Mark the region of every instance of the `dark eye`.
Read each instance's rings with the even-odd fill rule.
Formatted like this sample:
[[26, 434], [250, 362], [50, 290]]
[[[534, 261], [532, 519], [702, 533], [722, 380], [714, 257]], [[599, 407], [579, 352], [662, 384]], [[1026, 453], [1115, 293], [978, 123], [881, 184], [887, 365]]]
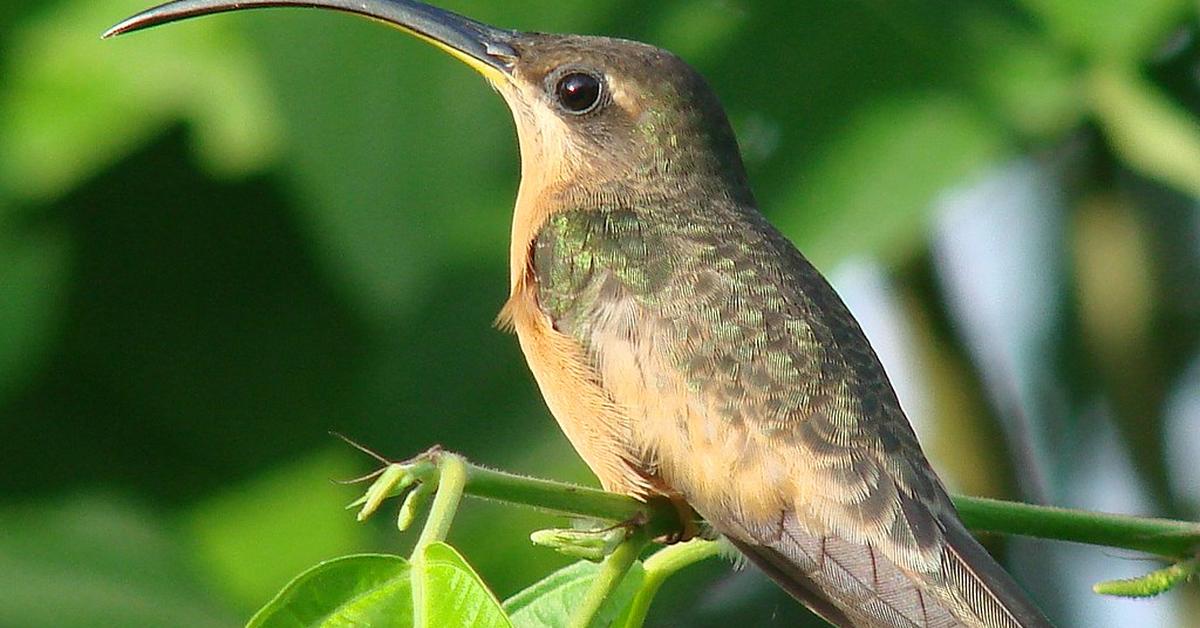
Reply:
[[586, 113], [592, 110], [600, 100], [602, 92], [602, 84], [600, 79], [593, 75], [581, 72], [568, 73], [559, 79], [555, 87], [555, 95], [562, 107], [571, 113], [580, 114]]

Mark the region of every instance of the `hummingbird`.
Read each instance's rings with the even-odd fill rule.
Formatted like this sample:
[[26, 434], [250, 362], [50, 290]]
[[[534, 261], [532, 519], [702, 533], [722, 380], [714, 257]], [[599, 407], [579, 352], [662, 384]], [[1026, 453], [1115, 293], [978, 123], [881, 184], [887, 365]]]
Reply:
[[692, 509], [778, 584], [822, 618], [837, 626], [1034, 628], [1051, 625], [1020, 587], [967, 531], [922, 448], [872, 347], [858, 323], [826, 279], [758, 210], [728, 117], [708, 83], [681, 58], [651, 45], [606, 37], [534, 33], [496, 28], [436, 7], [409, 0], [179, 0], [137, 14], [108, 30], [106, 37], [198, 15], [260, 7], [316, 7], [358, 14], [393, 25], [449, 53], [479, 72], [503, 97], [514, 116], [522, 169], [511, 232], [509, 297], [498, 318], [514, 332], [552, 415], [605, 489], [644, 499], [667, 497], [689, 516]]

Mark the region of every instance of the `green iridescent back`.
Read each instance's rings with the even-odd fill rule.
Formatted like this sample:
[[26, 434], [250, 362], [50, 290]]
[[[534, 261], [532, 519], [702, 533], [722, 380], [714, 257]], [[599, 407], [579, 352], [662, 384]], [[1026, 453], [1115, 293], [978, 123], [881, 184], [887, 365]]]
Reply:
[[[832, 288], [798, 251], [754, 209], [722, 203], [699, 211], [665, 205], [655, 207], [605, 208], [553, 214], [535, 242], [533, 262], [540, 306], [559, 330], [572, 336], [592, 353], [604, 350], [590, 345], [595, 325], [604, 323], [603, 311], [616, 300], [632, 298], [647, 316], [631, 334], [651, 334], [696, 394], [718, 401], [719, 413], [706, 419], [756, 431], [786, 447], [801, 446], [845, 493], [844, 507], [863, 523], [891, 527], [903, 513], [893, 506], [907, 499], [948, 507], [948, 500], [930, 470], [879, 362], [861, 330]], [[895, 531], [908, 543], [933, 543], [929, 530]]]

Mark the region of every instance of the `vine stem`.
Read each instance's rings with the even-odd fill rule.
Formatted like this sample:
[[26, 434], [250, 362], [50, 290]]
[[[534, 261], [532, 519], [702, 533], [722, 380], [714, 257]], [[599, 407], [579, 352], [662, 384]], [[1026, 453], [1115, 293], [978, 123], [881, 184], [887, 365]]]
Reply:
[[428, 517], [415, 546], [413, 556], [420, 556], [424, 548], [432, 542], [443, 541], [447, 536], [468, 481], [470, 466], [462, 456], [455, 454], [442, 452], [437, 455], [437, 487]]
[[[1200, 523], [1110, 514], [1027, 504], [976, 497], [954, 496], [953, 500], [966, 526], [977, 532], [989, 532], [1067, 541], [1139, 551], [1176, 559], [1192, 558], [1200, 549]], [[643, 502], [625, 496], [565, 483], [516, 475], [466, 463], [465, 493], [476, 497], [522, 505], [553, 513], [621, 522], [645, 520], [647, 536], [655, 538], [677, 532], [681, 529], [676, 510], [666, 500]]]
[[644, 529], [639, 527], [633, 530], [630, 535], [606, 558], [575, 613], [572, 616], [570, 628], [589, 628], [602, 609], [604, 604], [611, 594], [622, 581], [649, 541]]
[[618, 523], [637, 521], [644, 522], [643, 529], [651, 539], [678, 532], [682, 528], [677, 509], [664, 498], [643, 502], [627, 496], [567, 483], [530, 477], [490, 469], [467, 462], [465, 492], [474, 497], [527, 506], [546, 512], [562, 515], [593, 518]]
[[[425, 578], [420, 576], [425, 572], [425, 550], [430, 544], [445, 540], [448, 534], [467, 482], [469, 465], [462, 456], [446, 452], [438, 452], [435, 456], [437, 472], [425, 478], [417, 490], [427, 490], [429, 478], [436, 478], [436, 491], [427, 518], [410, 557], [410, 562], [413, 566], [411, 573], [411, 584], [414, 604], [413, 625], [419, 627], [428, 626], [424, 605], [420, 601], [426, 599]], [[418, 495], [410, 494], [409, 499], [419, 499]]]
[[[358, 518], [367, 517], [388, 496], [403, 494], [415, 480], [418, 484], [401, 508], [400, 529], [405, 528], [422, 496], [434, 491], [433, 504], [413, 552], [414, 573], [419, 572], [426, 546], [445, 539], [463, 495], [527, 506], [547, 512], [609, 521], [630, 526], [631, 534], [607, 557], [572, 619], [571, 628], [588, 628], [651, 540], [679, 534], [685, 527], [676, 508], [664, 498], [642, 502], [630, 497], [565, 483], [511, 474], [471, 464], [464, 457], [435, 448], [408, 463], [393, 463], [364, 479], [377, 478], [365, 495], [352, 505], [363, 505]], [[1200, 550], [1200, 523], [1082, 511], [963, 496], [952, 497], [965, 525], [976, 532], [993, 532], [1106, 546], [1150, 553], [1172, 560], [1176, 565], [1141, 578], [1098, 584], [1098, 592], [1122, 595], [1154, 595], [1195, 574]], [[644, 579], [625, 613], [617, 621], [625, 628], [640, 628], [662, 583], [680, 569], [720, 553], [718, 542], [695, 540], [666, 547], [644, 560]], [[421, 599], [421, 578], [413, 582], [414, 599]]]
[[642, 585], [634, 596], [627, 613], [624, 628], [642, 628], [652, 602], [664, 581], [681, 569], [716, 555], [720, 553], [720, 544], [714, 541], [694, 539], [690, 541], [669, 546], [657, 551], [643, 562], [645, 573]]
[[1172, 558], [1194, 557], [1200, 548], [1200, 524], [1173, 520], [1129, 516], [1034, 505], [975, 497], [956, 496], [952, 498], [966, 526], [977, 532], [991, 532], [1065, 541], [1127, 549]]

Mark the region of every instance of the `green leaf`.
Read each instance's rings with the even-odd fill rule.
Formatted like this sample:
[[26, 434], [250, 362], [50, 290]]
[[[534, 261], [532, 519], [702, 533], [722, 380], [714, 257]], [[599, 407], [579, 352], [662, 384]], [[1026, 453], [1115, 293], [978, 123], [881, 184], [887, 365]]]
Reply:
[[57, 196], [135, 148], [168, 125], [184, 119], [192, 124], [201, 158], [217, 172], [239, 173], [265, 166], [278, 147], [279, 129], [271, 96], [264, 89], [260, 65], [232, 28], [232, 20], [210, 20], [103, 42], [98, 36], [107, 25], [149, 4], [141, 0], [76, 0], [43, 12], [14, 33], [0, 62], [0, 193], [9, 192], [22, 198], [40, 199]]
[[406, 628], [412, 625], [412, 593], [409, 562], [402, 557], [377, 554], [363, 554], [339, 558], [321, 563], [298, 576], [248, 622], [248, 628], [320, 627], [342, 627], [361, 626]]
[[1061, 41], [1075, 46], [1096, 57], [1132, 61], [1143, 58], [1189, 11], [1189, 0], [1139, 0], [1135, 3], [1125, 0], [1021, 0], [1027, 9], [1038, 17], [1046, 29], [1050, 31]]
[[869, 252], [882, 254], [886, 258], [902, 257], [922, 242], [926, 217], [931, 213], [936, 196], [947, 188], [960, 183], [1003, 155], [1007, 146], [1000, 128], [963, 99], [948, 93], [929, 93], [884, 101], [847, 116], [846, 128], [803, 173], [791, 200], [780, 205], [776, 223], [818, 267], [827, 267], [845, 256]]
[[1132, 70], [1121, 66], [1107, 66], [1094, 71], [1090, 83], [1093, 109], [1111, 143], [1124, 161], [1138, 172], [1200, 199], [1200, 121]]
[[706, 56], [719, 54], [722, 49], [732, 43], [749, 18], [745, 9], [721, 2], [695, 3], [695, 2], [663, 5], [661, 16], [657, 16], [657, 27], [653, 41], [658, 45], [694, 63]]
[[[589, 561], [579, 561], [555, 572], [514, 595], [504, 602], [504, 609], [509, 613], [516, 628], [553, 628], [567, 624], [583, 598], [601, 566]], [[614, 591], [596, 618], [595, 625], [609, 626], [628, 606], [643, 582], [645, 574], [642, 564], [638, 562], [633, 565], [622, 582]]]
[[434, 542], [425, 546], [416, 565], [417, 593], [414, 597], [418, 610], [418, 626], [438, 627], [443, 626], [470, 626], [474, 628], [511, 628], [512, 624], [494, 595], [460, 554], [450, 546], [441, 542]]
[[1042, 37], [1038, 37], [1005, 22], [986, 22], [974, 26], [971, 37], [984, 52], [973, 57], [977, 65], [972, 74], [991, 107], [998, 111], [1012, 127], [1023, 135], [1045, 141], [1055, 141], [1078, 124], [1087, 107], [1083, 82], [1071, 56]]

